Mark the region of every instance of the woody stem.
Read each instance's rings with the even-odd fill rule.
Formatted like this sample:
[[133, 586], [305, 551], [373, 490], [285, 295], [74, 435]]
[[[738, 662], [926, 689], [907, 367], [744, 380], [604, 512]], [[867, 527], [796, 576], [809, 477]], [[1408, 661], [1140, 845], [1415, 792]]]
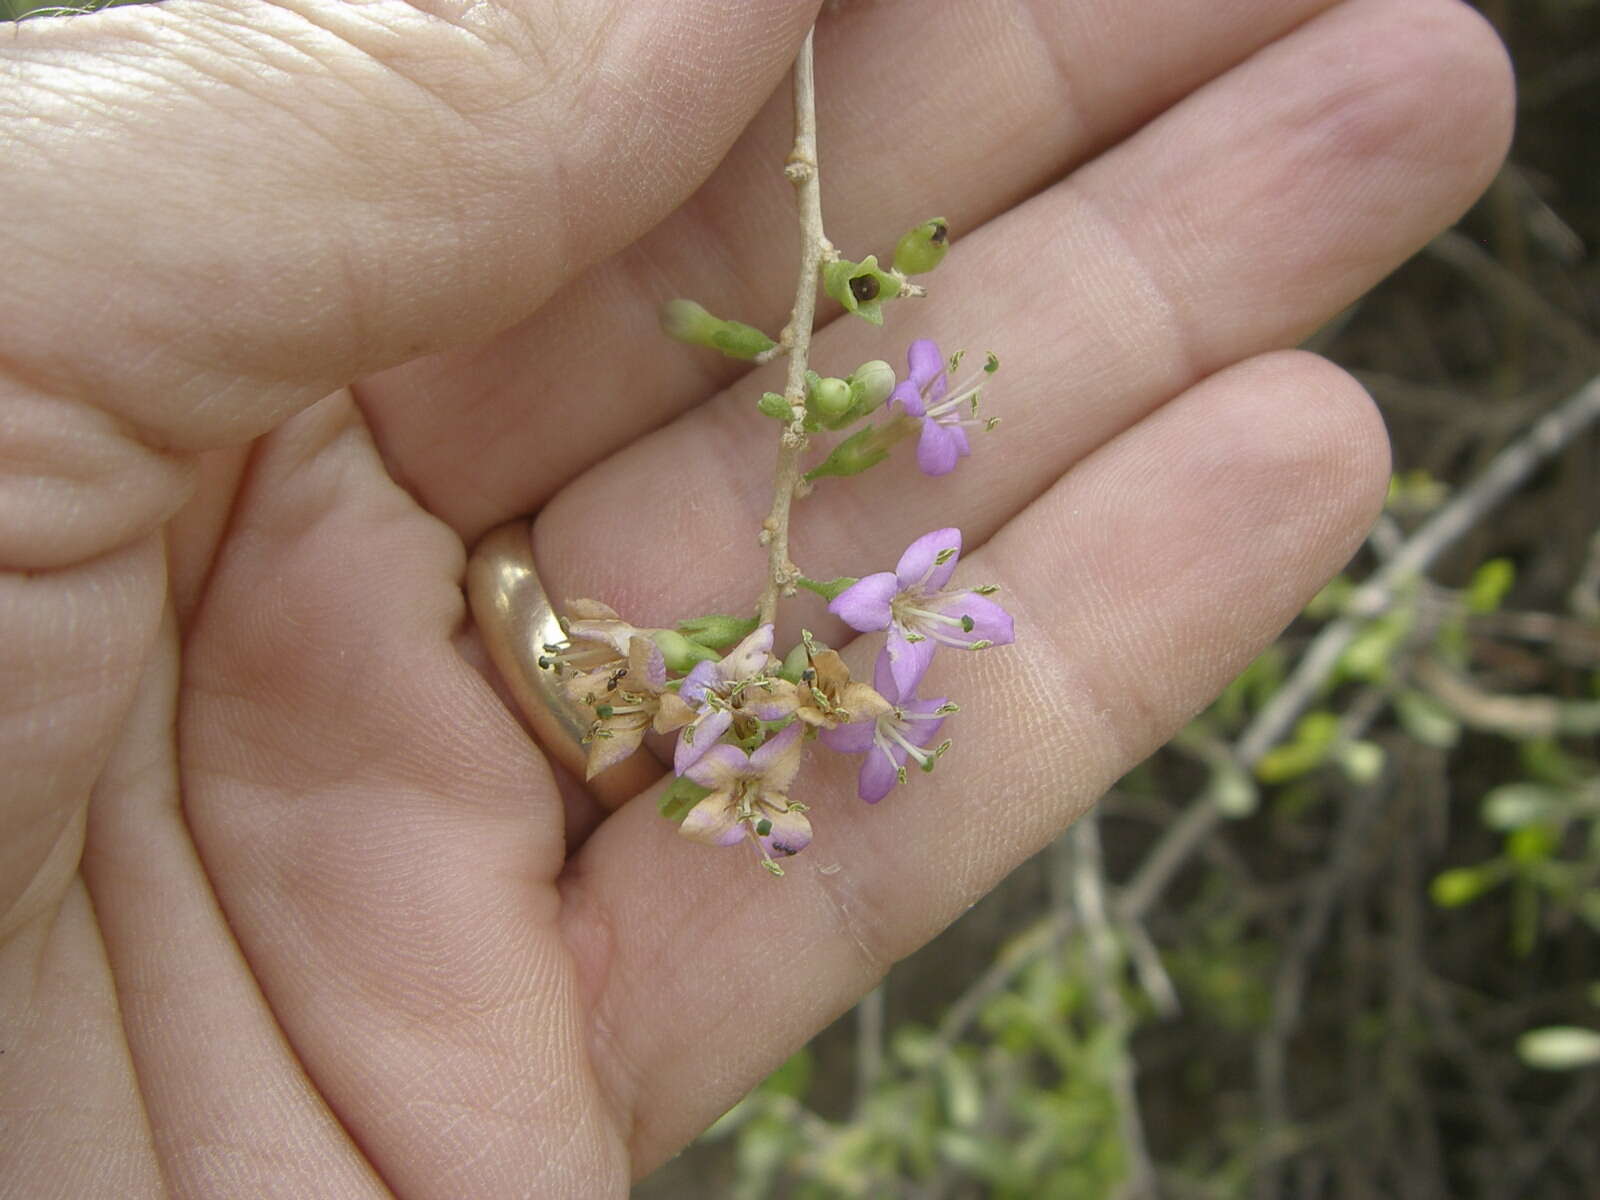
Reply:
[[800, 462], [808, 441], [804, 427], [806, 375], [815, 314], [817, 281], [826, 246], [821, 205], [816, 126], [813, 62], [813, 33], [808, 33], [794, 65], [795, 138], [784, 172], [795, 185], [801, 237], [801, 264], [791, 317], [785, 332], [790, 349], [785, 394], [793, 416], [781, 433], [772, 506], [761, 530], [768, 549], [767, 580], [758, 605], [758, 623], [774, 622], [780, 596], [793, 594], [798, 572], [790, 558], [788, 542], [791, 503], [801, 475]]

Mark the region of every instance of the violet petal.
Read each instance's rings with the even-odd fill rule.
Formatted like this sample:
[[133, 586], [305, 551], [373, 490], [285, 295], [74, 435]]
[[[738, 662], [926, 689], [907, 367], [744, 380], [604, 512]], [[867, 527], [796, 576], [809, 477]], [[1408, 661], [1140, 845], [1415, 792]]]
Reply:
[[702, 786], [718, 786], [700, 779], [692, 770], [711, 750], [725, 748], [744, 757], [735, 747], [719, 747], [719, 739], [732, 723], [732, 714], [724, 709], [707, 711], [681, 731], [674, 752], [674, 771], [680, 775], [687, 774]]
[[744, 837], [743, 831], [737, 820], [737, 810], [730, 792], [713, 792], [695, 805], [685, 817], [680, 826], [680, 833], [694, 840], [711, 845], [734, 845]]
[[859, 721], [840, 725], [832, 729], [824, 729], [819, 732], [819, 740], [837, 752], [850, 754], [863, 752], [871, 748], [874, 742], [875, 721]]
[[951, 432], [960, 428], [942, 425], [935, 420], [924, 418], [916, 452], [917, 464], [924, 474], [935, 477], [946, 475], [955, 469], [961, 457], [961, 447]]
[[964, 633], [964, 637], [974, 640], [986, 640], [996, 645], [1011, 644], [1014, 640], [1014, 625], [1012, 617], [994, 600], [968, 591], [940, 604], [940, 610], [949, 616], [969, 618], [972, 622], [972, 629]]
[[901, 410], [913, 417], [920, 418], [925, 415], [925, 405], [919, 390], [911, 380], [903, 380], [898, 383], [890, 394], [888, 404], [890, 411], [894, 411], [897, 404]]
[[908, 640], [899, 626], [895, 624], [888, 632], [886, 646], [895, 685], [901, 696], [913, 694], [934, 655], [936, 643], [927, 638], [914, 642]]
[[829, 603], [828, 609], [853, 628], [863, 633], [887, 629], [891, 622], [890, 601], [899, 589], [899, 582], [893, 573], [879, 572], [860, 579]]
[[[950, 527], [933, 531], [914, 540], [902, 555], [895, 570], [895, 577], [903, 589], [918, 587], [925, 591], [936, 591], [942, 588], [953, 573], [959, 558], [962, 541], [959, 528]], [[940, 553], [951, 548], [955, 551], [942, 565], [936, 562]]]
[[771, 830], [765, 835], [759, 835], [758, 840], [772, 857], [777, 858], [796, 854], [809, 845], [812, 839], [812, 830], [809, 820], [798, 808], [781, 811], [763, 807], [760, 814], [771, 822]]
[[869, 803], [876, 803], [889, 793], [898, 781], [898, 770], [904, 759], [904, 753], [897, 748], [892, 752], [886, 752], [875, 747], [863, 762], [858, 777], [858, 793], [861, 799]]
[[944, 371], [945, 367], [943, 357], [936, 343], [929, 339], [919, 339], [912, 342], [908, 348], [907, 357], [909, 379], [920, 392]]

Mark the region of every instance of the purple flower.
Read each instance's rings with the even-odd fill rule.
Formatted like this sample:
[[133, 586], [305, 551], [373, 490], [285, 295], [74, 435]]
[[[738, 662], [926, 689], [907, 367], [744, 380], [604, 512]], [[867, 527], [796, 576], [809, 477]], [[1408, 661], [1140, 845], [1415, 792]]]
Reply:
[[738, 717], [748, 714], [761, 719], [778, 719], [788, 711], [769, 697], [774, 685], [764, 678], [773, 640], [773, 627], [770, 623], [758, 627], [728, 652], [722, 660], [698, 662], [685, 677], [676, 696], [695, 713], [683, 727], [674, 752], [674, 771], [681, 776], [712, 748]]
[[768, 869], [782, 875], [772, 858], [796, 854], [807, 846], [813, 836], [804, 805], [789, 800], [787, 794], [800, 765], [802, 725], [796, 721], [749, 754], [728, 743], [709, 747], [685, 773], [697, 784], [712, 789], [687, 815], [679, 828], [685, 836], [712, 845], [732, 845], [747, 839], [755, 842]]
[[946, 528], [921, 536], [906, 549], [893, 573], [883, 572], [863, 577], [837, 596], [827, 607], [857, 631], [887, 630], [887, 655], [898, 695], [912, 695], [939, 644], [971, 650], [1014, 642], [1012, 617], [980, 590], [944, 590], [958, 562], [961, 545], [960, 529]]
[[891, 702], [892, 709], [873, 718], [822, 730], [819, 738], [831, 748], [844, 753], [866, 753], [858, 775], [858, 793], [865, 802], [878, 803], [897, 783], [905, 780], [908, 759], [924, 770], [931, 770], [934, 762], [950, 746], [948, 740], [931, 750], [927, 748], [938, 733], [945, 717], [957, 709], [945, 699], [920, 700], [896, 684], [887, 654], [879, 655], [875, 670], [874, 687]]
[[[945, 362], [936, 343], [925, 338], [912, 342], [907, 354], [909, 373], [893, 390], [887, 402], [892, 413], [897, 407], [910, 417], [922, 420], [917, 452], [918, 465], [926, 474], [936, 476], [949, 473], [971, 451], [965, 427], [981, 425], [992, 429], [995, 419], [981, 420], [976, 415], [983, 379], [999, 366], [992, 354], [981, 369], [950, 391]], [[959, 353], [950, 363], [952, 370], [961, 357]]]

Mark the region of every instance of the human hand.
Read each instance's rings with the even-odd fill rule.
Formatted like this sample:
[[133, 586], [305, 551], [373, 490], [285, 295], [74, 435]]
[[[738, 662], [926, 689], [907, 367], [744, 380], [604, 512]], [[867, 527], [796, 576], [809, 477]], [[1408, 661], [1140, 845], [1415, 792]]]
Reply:
[[[876, 569], [929, 527], [961, 524], [973, 575], [1003, 584], [1021, 636], [1013, 651], [940, 662], [941, 689], [970, 698], [937, 776], [869, 811], [855, 799], [852, 762], [812, 762], [800, 785], [828, 820], [782, 882], [672, 833], [647, 796], [609, 816], [561, 783], [489, 685], [460, 594], [465, 548], [503, 519], [535, 510], [539, 566], [554, 597], [599, 596], [643, 623], [749, 604], [771, 451], [739, 364], [704, 361], [657, 336], [657, 304], [682, 293], [776, 328], [791, 298], [792, 196], [778, 169], [790, 135], [783, 75], [816, 8], [793, 0], [331, 4], [171, 3], [18, 27], [0, 47], [0, 201], [11, 310], [0, 330], [0, 739], [0, 1177], [14, 1195], [602, 1196], [623, 1192], [1060, 828], [1217, 692], [1353, 552], [1383, 498], [1388, 462], [1381, 424], [1353, 381], [1293, 346], [1461, 212], [1492, 175], [1509, 133], [1509, 78], [1493, 35], [1455, 0], [1178, 0], [1110, 6], [1007, 2], [859, 3], [825, 16], [817, 47], [825, 201], [834, 238], [876, 247], [935, 210], [959, 233], [930, 299], [892, 312], [893, 332], [1001, 351], [1005, 424], [958, 474], [934, 484], [897, 462], [803, 504], [794, 535], [808, 557]], [[819, 333], [818, 362], [869, 358], [864, 327], [839, 321]]]

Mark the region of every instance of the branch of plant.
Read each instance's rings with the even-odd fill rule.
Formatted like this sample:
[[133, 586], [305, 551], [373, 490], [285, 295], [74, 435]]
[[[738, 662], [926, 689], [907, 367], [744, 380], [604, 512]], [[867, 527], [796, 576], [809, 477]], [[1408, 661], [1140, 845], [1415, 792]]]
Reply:
[[823, 226], [816, 124], [813, 54], [814, 31], [808, 33], [794, 66], [795, 140], [784, 170], [796, 189], [801, 241], [801, 264], [791, 317], [778, 342], [788, 350], [788, 368], [784, 394], [794, 415], [780, 436], [772, 505], [761, 532], [768, 551], [767, 580], [758, 603], [758, 624], [773, 623], [781, 596], [793, 594], [798, 573], [789, 555], [790, 507], [801, 476], [800, 461], [808, 441], [804, 427], [807, 367], [815, 316], [819, 271], [828, 248]]
[[[1373, 618], [1388, 610], [1402, 592], [1422, 577], [1446, 551], [1524, 484], [1537, 469], [1600, 420], [1600, 376], [1595, 377], [1533, 424], [1525, 434], [1504, 448], [1473, 481], [1464, 487], [1411, 534], [1353, 595], [1347, 614], [1325, 626], [1308, 647], [1291, 674], [1235, 742], [1235, 758], [1248, 771], [1285, 736], [1326, 687], [1346, 650]], [[1119, 899], [1118, 912], [1125, 920], [1143, 917], [1200, 844], [1224, 818], [1211, 796], [1202, 794], [1184, 812], [1149, 853]]]
[[1067, 836], [1068, 859], [1071, 878], [1073, 907], [1084, 930], [1096, 1007], [1101, 1022], [1111, 1030], [1116, 1043], [1116, 1058], [1107, 1067], [1108, 1082], [1117, 1105], [1119, 1132], [1127, 1162], [1127, 1177], [1120, 1194], [1132, 1200], [1147, 1200], [1157, 1195], [1157, 1176], [1147, 1145], [1135, 1081], [1135, 1065], [1128, 1042], [1134, 1022], [1120, 991], [1121, 957], [1108, 909], [1097, 812], [1092, 808], [1078, 819]]

